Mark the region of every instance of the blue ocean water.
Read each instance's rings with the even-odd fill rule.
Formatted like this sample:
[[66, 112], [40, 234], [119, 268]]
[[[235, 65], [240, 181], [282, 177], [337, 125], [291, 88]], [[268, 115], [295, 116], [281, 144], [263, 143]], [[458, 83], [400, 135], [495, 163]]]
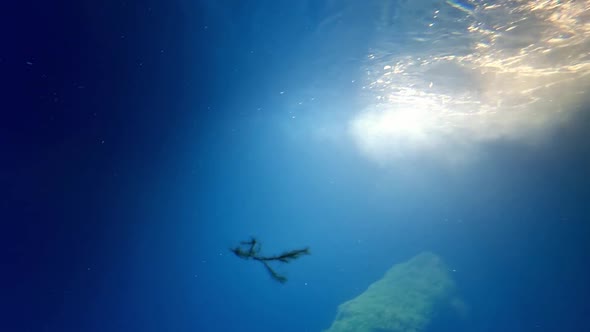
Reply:
[[[2, 197], [0, 331], [253, 331], [316, 332], [330, 328], [339, 304], [358, 296], [392, 267], [426, 250], [442, 256], [465, 304], [464, 315], [455, 321], [437, 320], [427, 331], [589, 331], [590, 229], [590, 153], [588, 87], [588, 1], [399, 1], [313, 0], [291, 1], [130, 1], [29, 2], [9, 5], [0, 22], [4, 44], [0, 57], [3, 102], [0, 132]], [[272, 265], [289, 280], [278, 284], [259, 262], [241, 260], [228, 249], [255, 235], [267, 255], [309, 246], [311, 253], [288, 264]]]

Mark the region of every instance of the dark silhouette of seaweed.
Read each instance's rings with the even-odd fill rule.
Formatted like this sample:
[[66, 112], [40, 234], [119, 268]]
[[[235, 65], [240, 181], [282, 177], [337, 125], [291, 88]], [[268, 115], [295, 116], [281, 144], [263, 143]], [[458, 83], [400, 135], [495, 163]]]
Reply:
[[242, 259], [249, 260], [251, 259], [262, 263], [273, 279], [281, 283], [285, 283], [288, 279], [286, 277], [277, 273], [268, 263], [272, 261], [277, 261], [281, 263], [288, 263], [305, 255], [309, 255], [310, 253], [309, 248], [297, 249], [284, 252], [278, 255], [268, 256], [260, 256], [261, 244], [253, 236], [251, 239], [247, 241], [241, 241], [239, 246], [230, 249], [235, 255]]

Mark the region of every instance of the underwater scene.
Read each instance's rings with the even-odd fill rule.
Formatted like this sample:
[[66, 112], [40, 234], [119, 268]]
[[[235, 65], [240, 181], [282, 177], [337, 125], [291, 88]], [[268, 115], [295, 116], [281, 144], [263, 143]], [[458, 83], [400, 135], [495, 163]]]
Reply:
[[2, 82], [0, 240], [0, 332], [196, 331], [207, 332], [590, 332], [590, 0], [198, 0], [30, 1], [6, 4], [0, 23], [4, 43], [0, 55]]

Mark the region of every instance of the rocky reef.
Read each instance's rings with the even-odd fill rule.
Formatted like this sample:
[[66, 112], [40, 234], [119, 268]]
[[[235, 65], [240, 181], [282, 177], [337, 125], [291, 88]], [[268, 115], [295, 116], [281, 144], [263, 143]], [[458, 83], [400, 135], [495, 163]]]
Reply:
[[455, 295], [455, 283], [452, 278], [449, 269], [439, 256], [429, 252], [424, 252], [403, 263], [395, 265], [379, 280], [370, 285], [367, 290], [355, 298], [339, 305], [337, 315], [330, 328], [323, 332], [425, 332], [439, 315], [460, 301]]

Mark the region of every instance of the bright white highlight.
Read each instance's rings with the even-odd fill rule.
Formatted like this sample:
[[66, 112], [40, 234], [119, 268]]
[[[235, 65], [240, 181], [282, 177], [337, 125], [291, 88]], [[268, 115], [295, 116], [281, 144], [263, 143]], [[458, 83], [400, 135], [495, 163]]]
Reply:
[[440, 135], [444, 129], [441, 125], [440, 115], [446, 113], [443, 104], [433, 96], [414, 89], [407, 89], [399, 95], [385, 97], [383, 102], [374, 105], [358, 116], [351, 125], [352, 134], [357, 137], [362, 149], [375, 159], [382, 161], [390, 157], [402, 157], [408, 152], [404, 147], [411, 146], [416, 150], [426, 151], [436, 148], [436, 142], [432, 140], [433, 135]]

